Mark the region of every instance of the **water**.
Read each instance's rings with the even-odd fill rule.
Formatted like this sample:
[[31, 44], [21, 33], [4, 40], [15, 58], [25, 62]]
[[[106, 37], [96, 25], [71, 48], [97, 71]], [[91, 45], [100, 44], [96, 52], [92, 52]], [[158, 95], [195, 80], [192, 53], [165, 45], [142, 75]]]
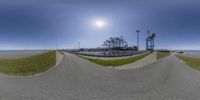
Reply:
[[186, 50], [185, 49], [184, 54], [195, 55], [200, 56], [200, 50]]
[[21, 57], [34, 55], [39, 54], [46, 52], [49, 52], [46, 50], [1, 50], [0, 52], [0, 56], [1, 58], [4, 57], [8, 58], [13, 57]]

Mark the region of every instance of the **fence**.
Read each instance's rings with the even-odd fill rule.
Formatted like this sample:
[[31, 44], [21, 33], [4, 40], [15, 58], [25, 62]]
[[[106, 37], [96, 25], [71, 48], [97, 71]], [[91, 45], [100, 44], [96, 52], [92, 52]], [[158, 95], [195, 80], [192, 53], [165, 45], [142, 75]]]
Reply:
[[130, 50], [132, 51], [107, 51], [93, 52], [86, 51], [76, 52], [70, 52], [72, 53], [80, 55], [90, 56], [101, 57], [114, 57], [129, 56], [139, 54], [147, 52], [145, 51], [136, 51]]

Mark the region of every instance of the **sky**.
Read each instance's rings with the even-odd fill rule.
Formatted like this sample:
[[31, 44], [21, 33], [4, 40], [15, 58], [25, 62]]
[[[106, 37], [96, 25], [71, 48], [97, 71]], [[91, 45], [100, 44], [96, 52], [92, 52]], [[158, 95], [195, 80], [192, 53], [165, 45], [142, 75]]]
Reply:
[[[128, 42], [130, 47], [136, 45], [136, 30], [140, 30], [140, 49], [145, 49], [145, 39], [147, 35], [147, 30], [156, 33], [155, 44], [155, 49], [177, 49], [200, 50], [200, 0], [0, 0], [0, 50], [27, 49], [44, 49], [67, 48], [77, 48], [80, 41], [80, 48], [89, 48], [100, 47], [103, 42], [110, 37], [114, 37], [123, 36]], [[95, 22], [100, 20], [106, 24], [102, 27], [98, 27], [94, 25]]]

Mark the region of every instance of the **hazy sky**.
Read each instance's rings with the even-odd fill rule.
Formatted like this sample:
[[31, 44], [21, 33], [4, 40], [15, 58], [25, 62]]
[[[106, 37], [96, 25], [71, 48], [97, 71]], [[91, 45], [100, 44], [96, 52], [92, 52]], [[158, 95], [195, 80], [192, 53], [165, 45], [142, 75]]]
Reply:
[[[0, 0], [0, 49], [43, 49], [56, 48], [56, 44], [60, 48], [77, 48], [77, 43], [80, 42], [80, 47], [94, 47], [101, 46], [102, 42], [111, 36], [115, 37], [123, 35], [131, 47], [136, 44], [136, 34], [135, 30], [141, 30], [140, 41], [141, 48], [145, 48], [146, 31], [149, 30], [157, 34], [155, 41], [156, 49], [200, 49], [200, 0]], [[103, 27], [99, 28], [94, 25], [95, 20], [102, 20], [107, 24]]]

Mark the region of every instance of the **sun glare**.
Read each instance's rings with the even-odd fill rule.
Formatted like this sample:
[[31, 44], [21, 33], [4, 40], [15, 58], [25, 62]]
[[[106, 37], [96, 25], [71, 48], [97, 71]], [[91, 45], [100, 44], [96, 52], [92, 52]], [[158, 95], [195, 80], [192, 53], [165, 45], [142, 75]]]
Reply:
[[100, 20], [97, 20], [97, 22], [96, 20], [94, 24], [95, 26], [100, 28], [105, 26], [105, 22]]

